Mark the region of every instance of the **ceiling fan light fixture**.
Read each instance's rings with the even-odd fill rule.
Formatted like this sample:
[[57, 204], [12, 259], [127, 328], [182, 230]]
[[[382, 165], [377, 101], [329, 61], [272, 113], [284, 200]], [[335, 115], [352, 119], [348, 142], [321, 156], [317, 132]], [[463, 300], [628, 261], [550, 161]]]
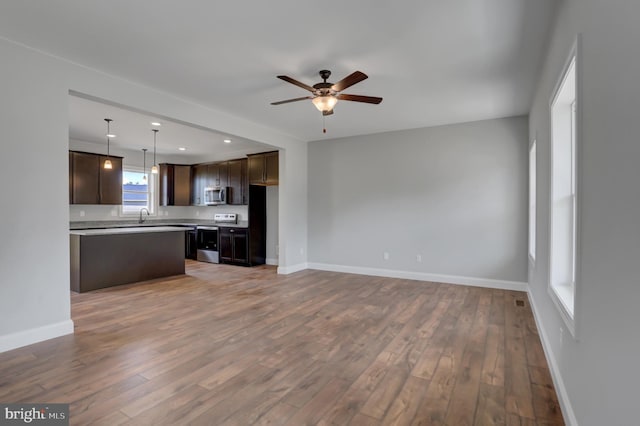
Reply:
[[335, 96], [331, 95], [324, 95], [320, 96], [317, 96], [312, 99], [312, 102], [319, 111], [323, 112], [327, 112], [332, 110], [336, 104], [338, 100]]

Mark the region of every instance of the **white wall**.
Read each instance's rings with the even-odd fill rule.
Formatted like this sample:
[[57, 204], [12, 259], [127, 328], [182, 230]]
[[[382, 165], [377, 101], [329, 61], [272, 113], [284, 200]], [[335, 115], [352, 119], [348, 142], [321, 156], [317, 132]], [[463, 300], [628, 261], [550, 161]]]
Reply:
[[68, 144], [67, 89], [61, 67], [51, 63], [48, 59], [0, 41], [0, 94], [0, 118], [2, 157], [0, 172], [0, 194], [2, 200], [0, 210], [0, 351], [27, 344], [39, 340], [72, 332], [73, 324], [70, 320], [68, 218]]
[[[527, 117], [508, 118], [331, 140], [309, 142], [309, 259], [312, 267], [347, 270], [385, 275], [395, 275], [427, 279], [431, 277], [448, 281], [492, 285], [487, 280], [498, 281], [497, 285], [512, 284], [524, 286], [527, 274]], [[382, 259], [385, 251], [389, 253], [389, 260]], [[417, 262], [417, 255], [422, 255], [422, 262]]]
[[[530, 292], [541, 333], [565, 410], [565, 419], [569, 424], [592, 425], [625, 425], [638, 424], [637, 396], [640, 373], [638, 362], [640, 351], [640, 286], [638, 282], [638, 260], [640, 256], [640, 94], [640, 26], [636, 23], [640, 12], [640, 1], [564, 0], [561, 6], [545, 63], [540, 76], [530, 115], [530, 140], [537, 138], [537, 260], [529, 273]], [[549, 101], [577, 33], [582, 33], [582, 115], [580, 150], [581, 176], [578, 192], [581, 223], [579, 252], [581, 256], [575, 311], [578, 339], [572, 339], [547, 291], [549, 272], [549, 190], [550, 184]]]
[[123, 105], [276, 146], [281, 149], [279, 204], [280, 216], [291, 219], [282, 221], [279, 226], [280, 264], [285, 273], [287, 266], [306, 262], [306, 197], [299, 196], [306, 188], [306, 144], [274, 130], [170, 95], [161, 91], [127, 81], [55, 58], [0, 39], [0, 55], [3, 64], [0, 68], [0, 122], [2, 130], [3, 165], [0, 169], [0, 185], [3, 202], [0, 225], [0, 269], [1, 273], [0, 298], [0, 351], [71, 332], [69, 292], [69, 245], [68, 236], [69, 216], [68, 193], [68, 98], [70, 90]]

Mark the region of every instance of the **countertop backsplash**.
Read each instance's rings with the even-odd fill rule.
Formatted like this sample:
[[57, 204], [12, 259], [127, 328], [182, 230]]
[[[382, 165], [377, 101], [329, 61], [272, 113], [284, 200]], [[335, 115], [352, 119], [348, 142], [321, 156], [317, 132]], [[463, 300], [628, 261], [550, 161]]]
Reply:
[[[212, 220], [215, 213], [237, 213], [239, 222], [248, 221], [248, 206], [244, 205], [220, 205], [203, 207], [193, 206], [175, 206], [159, 207], [156, 212], [147, 217], [147, 220], [181, 219]], [[69, 219], [71, 223], [78, 222], [113, 221], [121, 221], [125, 222], [139, 219], [137, 214], [129, 215], [121, 215], [120, 210], [120, 206], [102, 205], [69, 205]]]

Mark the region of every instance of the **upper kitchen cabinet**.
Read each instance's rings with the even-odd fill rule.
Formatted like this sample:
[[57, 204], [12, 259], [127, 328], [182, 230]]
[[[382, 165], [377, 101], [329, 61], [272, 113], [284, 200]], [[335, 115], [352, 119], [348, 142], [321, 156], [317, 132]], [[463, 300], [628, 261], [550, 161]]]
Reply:
[[69, 188], [70, 204], [108, 204], [117, 205], [122, 204], [122, 157], [109, 156], [112, 164], [112, 169], [104, 169], [103, 165], [107, 157], [102, 155], [97, 154], [73, 151], [69, 151]]
[[200, 164], [192, 166], [191, 175], [191, 205], [204, 205], [204, 189], [207, 185], [207, 181], [208, 167], [206, 164]]
[[265, 186], [278, 185], [278, 151], [259, 154], [248, 155], [248, 171], [249, 183], [253, 185], [261, 185]]
[[160, 165], [159, 176], [159, 204], [162, 206], [187, 206], [191, 204], [191, 171], [192, 167], [189, 165], [179, 165], [162, 163]]
[[249, 192], [247, 173], [247, 159], [239, 159], [237, 160], [231, 160], [227, 162], [228, 174], [228, 185], [230, 193], [227, 197], [229, 204], [238, 205], [244, 205], [248, 204], [248, 190]]
[[214, 163], [208, 164], [207, 169], [207, 181], [206, 186], [211, 187], [224, 187], [228, 186], [228, 171], [226, 162], [222, 162], [220, 163]]

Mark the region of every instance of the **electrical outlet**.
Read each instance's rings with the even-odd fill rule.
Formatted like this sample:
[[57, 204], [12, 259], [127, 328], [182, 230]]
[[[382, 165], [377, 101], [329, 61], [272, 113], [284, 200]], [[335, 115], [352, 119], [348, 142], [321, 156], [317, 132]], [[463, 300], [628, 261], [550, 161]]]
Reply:
[[304, 248], [300, 248], [299, 253], [300, 251], [300, 255], [304, 255]]
[[384, 261], [389, 260], [389, 254], [388, 252], [384, 252], [383, 255], [383, 259], [386, 260]]
[[111, 212], [111, 216], [115, 217], [116, 215], [117, 217], [117, 211], [116, 209], [112, 209]]
[[165, 210], [164, 215], [167, 216], [168, 216], [168, 211]]
[[564, 337], [563, 334], [564, 336], [564, 331], [562, 327], [560, 327], [560, 344], [563, 344]]
[[422, 262], [422, 256], [421, 254], [417, 254], [416, 257], [416, 261], [420, 263]]
[[79, 212], [79, 216], [82, 217], [86, 216], [85, 215], [85, 211], [83, 210], [82, 210]]
[[199, 211], [196, 211], [196, 217], [198, 217], [200, 213]]

